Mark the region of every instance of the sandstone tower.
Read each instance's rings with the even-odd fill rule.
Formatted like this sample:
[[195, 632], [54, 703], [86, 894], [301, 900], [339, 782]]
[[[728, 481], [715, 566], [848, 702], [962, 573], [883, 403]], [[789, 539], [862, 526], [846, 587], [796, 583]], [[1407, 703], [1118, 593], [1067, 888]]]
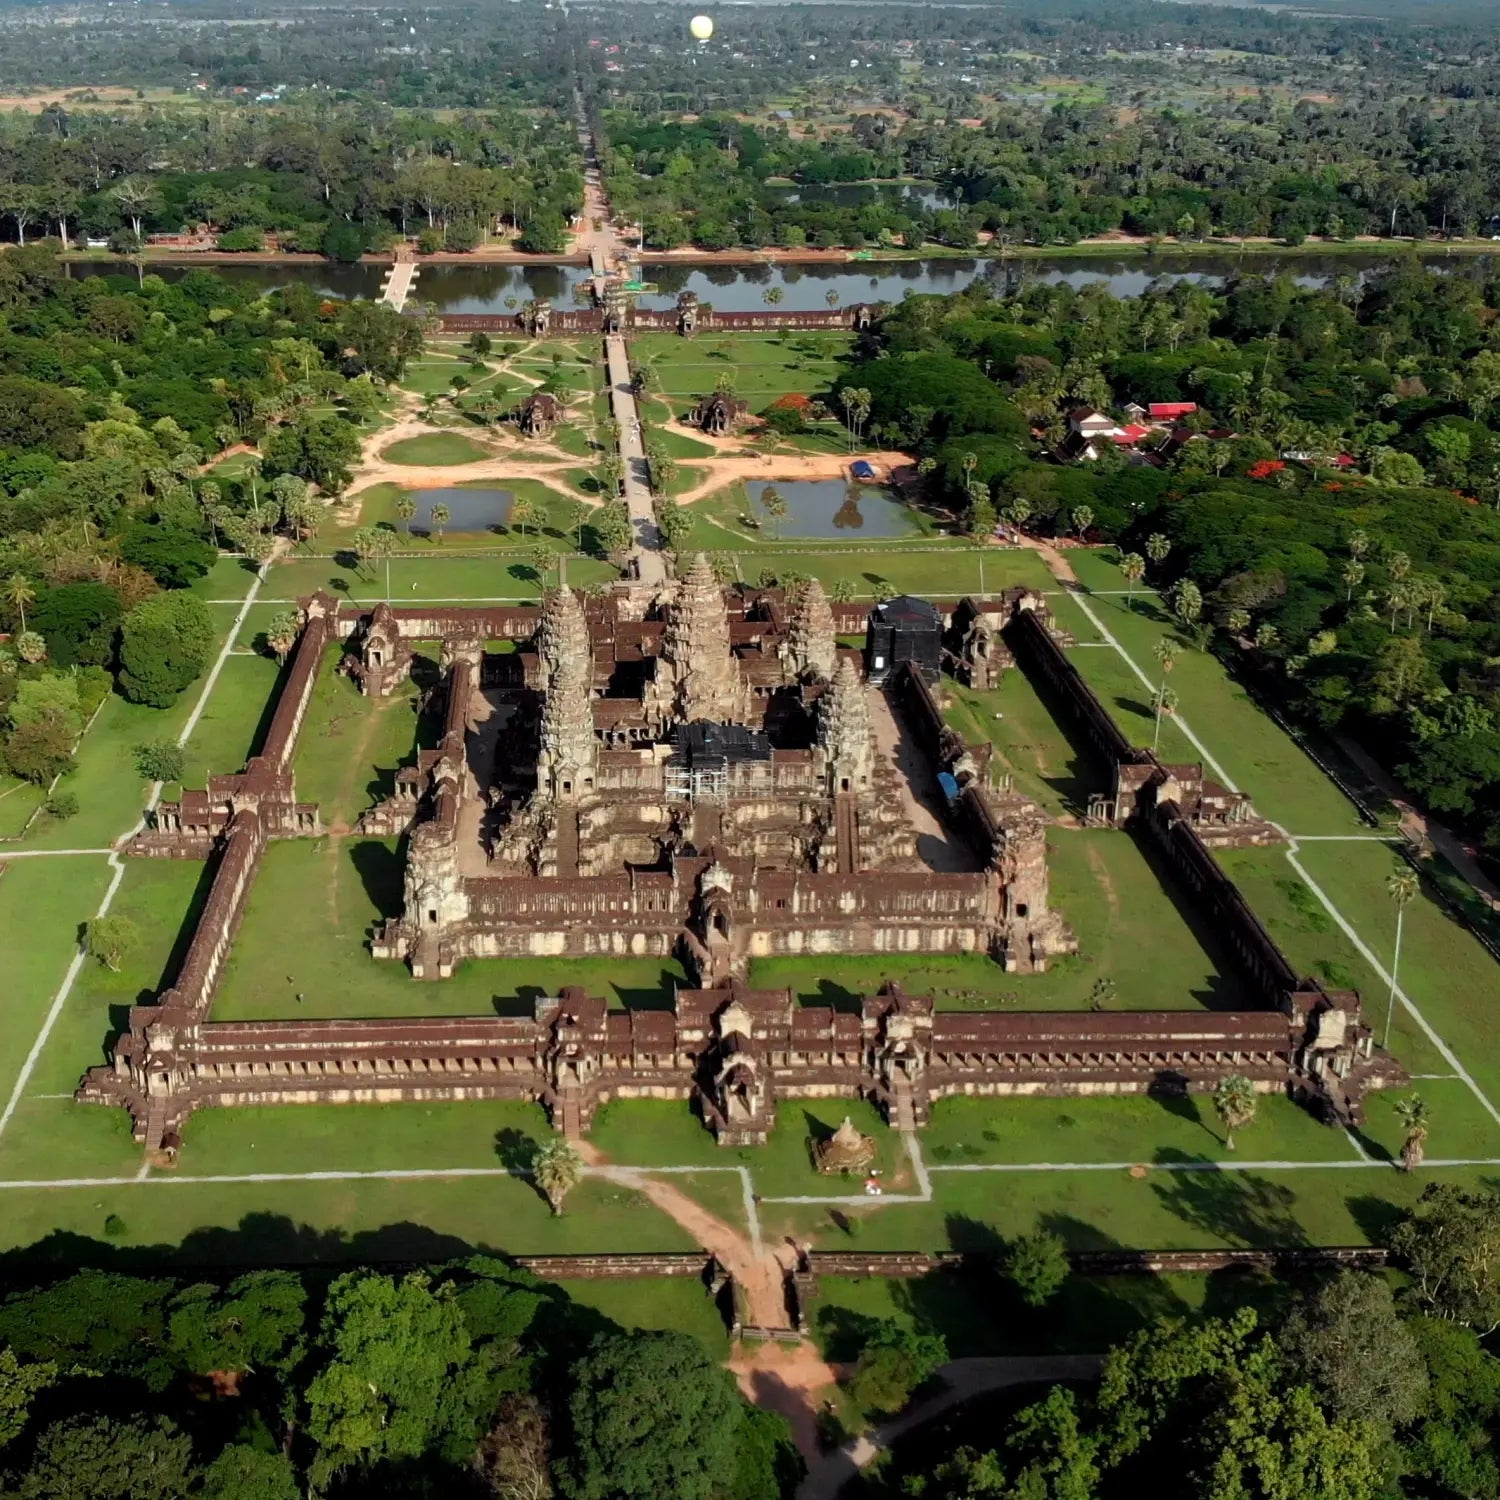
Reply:
[[824, 753], [829, 779], [828, 791], [832, 795], [847, 792], [868, 792], [871, 788], [875, 761], [870, 714], [863, 683], [853, 663], [846, 658], [839, 665], [831, 686], [822, 701], [818, 729], [818, 743]]
[[539, 629], [539, 648], [543, 666], [545, 695], [537, 767], [538, 789], [553, 802], [571, 802], [594, 787], [596, 744], [592, 707], [593, 651], [583, 611], [573, 591], [564, 587], [549, 595]]
[[833, 615], [823, 587], [817, 579], [811, 579], [800, 592], [790, 620], [783, 655], [792, 676], [826, 681], [833, 679], [837, 661], [836, 636]]
[[738, 723], [746, 718], [746, 691], [731, 646], [727, 613], [723, 593], [706, 557], [699, 553], [676, 589], [654, 676], [646, 696], [648, 709], [663, 721], [691, 722], [698, 720]]

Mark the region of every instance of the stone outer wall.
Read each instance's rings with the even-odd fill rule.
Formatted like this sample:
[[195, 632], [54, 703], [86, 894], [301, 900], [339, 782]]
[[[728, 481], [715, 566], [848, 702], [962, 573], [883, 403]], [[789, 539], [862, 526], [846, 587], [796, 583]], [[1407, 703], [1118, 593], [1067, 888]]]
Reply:
[[[108, 1066], [89, 1070], [78, 1097], [127, 1107], [147, 1149], [172, 1156], [188, 1113], [204, 1105], [496, 1098], [545, 1103], [557, 1125], [585, 1130], [596, 1106], [613, 1098], [703, 1099], [707, 1117], [724, 1102], [725, 1071], [758, 1071], [754, 1122], [773, 1121], [776, 1100], [864, 1096], [905, 1129], [925, 1123], [931, 1101], [945, 1097], [1167, 1092], [1211, 1088], [1229, 1072], [1243, 1073], [1261, 1090], [1291, 1090], [1339, 1120], [1357, 1119], [1359, 1091], [1400, 1076], [1386, 1059], [1371, 1065], [1367, 1029], [1358, 1024], [1358, 1000], [1299, 979], [1174, 801], [1154, 801], [1155, 780], [1181, 771], [1131, 747], [1030, 607], [1014, 602], [1013, 641], [1068, 699], [1096, 746], [1136, 773], [1130, 819], [1158, 847], [1249, 970], [1264, 1006], [1260, 1011], [1054, 1014], [934, 1012], [931, 1001], [890, 990], [865, 998], [860, 1016], [796, 1005], [790, 991], [750, 992], [741, 985], [678, 992], [673, 1012], [614, 1012], [578, 991], [539, 1004], [536, 1016], [332, 1022], [214, 1023], [207, 1018], [267, 840], [295, 813], [289, 767], [327, 641], [351, 637], [365, 617], [318, 595], [304, 604], [305, 622], [262, 753], [241, 776], [214, 779], [226, 798], [211, 889], [176, 982], [154, 1006], [136, 1008]], [[401, 637], [442, 637], [453, 683], [434, 769], [433, 813], [411, 839], [432, 846], [407, 874], [427, 881], [421, 901], [457, 899], [482, 920], [452, 922], [449, 932], [488, 935], [432, 961], [472, 953], [670, 952], [687, 927], [709, 859], [680, 858], [673, 870], [577, 879], [456, 878], [441, 889], [430, 881], [450, 864], [468, 703], [486, 633], [518, 640], [535, 630], [536, 607], [452, 611], [421, 606], [393, 612]], [[1002, 882], [992, 869], [973, 875], [873, 872], [843, 876], [766, 871], [748, 880], [749, 862], [726, 856], [738, 911], [755, 953], [984, 949], [1001, 921]], [[969, 753], [915, 672], [891, 683], [938, 764], [955, 764]], [[976, 779], [957, 813], [977, 845], [1015, 833]], [[744, 1042], [736, 1053], [719, 1029], [730, 1011]], [[735, 1127], [749, 1139], [769, 1124]]]
[[[695, 333], [810, 330], [852, 330], [879, 314], [882, 304], [851, 303], [844, 307], [828, 310], [741, 312], [698, 312]], [[439, 329], [444, 334], [481, 332], [527, 335], [526, 317], [519, 311], [513, 314], [441, 314]], [[599, 308], [553, 309], [549, 319], [548, 336], [604, 333], [606, 312]], [[682, 315], [675, 309], [655, 310], [628, 307], [620, 318], [622, 333], [657, 331], [680, 332]]]
[[[1070, 1251], [1068, 1257], [1073, 1273], [1083, 1275], [1204, 1273], [1225, 1270], [1252, 1270], [1283, 1274], [1348, 1266], [1360, 1269], [1381, 1269], [1393, 1263], [1392, 1253], [1383, 1247], [1300, 1246], [1262, 1249], [1140, 1250]], [[962, 1253], [812, 1251], [802, 1258], [813, 1276], [871, 1276], [893, 1278], [914, 1278], [971, 1264], [991, 1267], [994, 1257]]]

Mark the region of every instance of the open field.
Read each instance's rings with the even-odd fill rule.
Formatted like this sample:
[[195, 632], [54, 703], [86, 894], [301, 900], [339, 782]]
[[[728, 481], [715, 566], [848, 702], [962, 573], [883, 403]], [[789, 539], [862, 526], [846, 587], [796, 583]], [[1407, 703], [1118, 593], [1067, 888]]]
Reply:
[[706, 329], [690, 340], [671, 334], [641, 334], [631, 339], [632, 361], [653, 371], [652, 400], [647, 404], [646, 420], [661, 420], [664, 407], [679, 419], [688, 405], [713, 391], [720, 378], [727, 376], [734, 391], [757, 413], [783, 394], [794, 393], [811, 394], [828, 388], [852, 339], [837, 332], [729, 333]]

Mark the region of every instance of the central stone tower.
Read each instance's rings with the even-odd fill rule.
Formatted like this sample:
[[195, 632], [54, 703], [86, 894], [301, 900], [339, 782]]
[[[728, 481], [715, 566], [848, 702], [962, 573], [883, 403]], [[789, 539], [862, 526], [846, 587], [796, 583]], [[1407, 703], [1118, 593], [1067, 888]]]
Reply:
[[645, 694], [646, 709], [659, 723], [704, 720], [727, 723], [745, 722], [748, 709], [746, 687], [732, 651], [727, 612], [722, 591], [705, 556], [699, 553], [679, 583], [670, 609], [654, 674]]
[[593, 686], [593, 650], [583, 610], [573, 592], [564, 586], [548, 596], [537, 636], [543, 666], [545, 694], [537, 766], [538, 789], [555, 803], [571, 803], [594, 788], [596, 745], [592, 706]]

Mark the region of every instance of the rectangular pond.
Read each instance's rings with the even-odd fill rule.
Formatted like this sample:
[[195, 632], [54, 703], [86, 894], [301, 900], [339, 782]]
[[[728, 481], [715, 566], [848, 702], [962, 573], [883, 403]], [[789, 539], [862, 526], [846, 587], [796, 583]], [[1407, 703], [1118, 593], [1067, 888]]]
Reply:
[[[837, 479], [826, 480], [752, 481], [744, 485], [750, 501], [748, 514], [760, 522], [759, 532], [767, 538], [792, 539], [898, 539], [920, 534], [921, 528], [913, 511], [891, 488]], [[779, 493], [787, 508], [779, 522], [771, 516], [763, 502], [768, 489]]]
[[433, 530], [432, 511], [438, 505], [447, 506], [448, 518], [444, 525], [445, 532], [478, 532], [496, 530], [506, 524], [514, 497], [512, 492], [502, 489], [434, 488], [409, 492], [417, 507], [409, 525], [414, 533], [426, 535]]

